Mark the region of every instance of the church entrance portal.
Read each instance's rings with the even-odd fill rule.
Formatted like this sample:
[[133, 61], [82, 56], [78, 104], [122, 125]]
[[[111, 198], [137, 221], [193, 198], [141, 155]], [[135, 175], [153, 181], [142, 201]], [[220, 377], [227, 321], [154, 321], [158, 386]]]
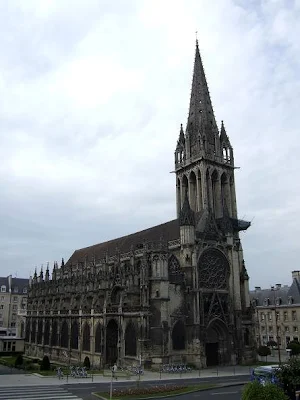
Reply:
[[230, 359], [229, 336], [228, 331], [224, 323], [220, 320], [214, 320], [208, 327], [206, 337], [205, 354], [206, 352], [206, 361], [207, 367], [211, 366], [222, 365], [230, 363]]
[[118, 346], [117, 348], [118, 340], [118, 326], [115, 320], [111, 320], [108, 324], [106, 330], [106, 364], [111, 365], [112, 365], [117, 361], [118, 355]]
[[219, 343], [217, 342], [215, 343], [206, 343], [206, 361], [207, 367], [214, 366], [218, 365], [219, 363], [219, 355], [218, 357], [219, 351]]

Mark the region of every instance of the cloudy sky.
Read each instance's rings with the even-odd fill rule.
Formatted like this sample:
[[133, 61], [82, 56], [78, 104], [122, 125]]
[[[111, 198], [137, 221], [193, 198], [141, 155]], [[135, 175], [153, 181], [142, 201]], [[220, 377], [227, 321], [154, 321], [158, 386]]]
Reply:
[[299, 269], [300, 205], [299, 154], [300, 54], [300, 0], [191, 0], [187, 1], [167, 0], [2, 0], [0, 4], [0, 186], [0, 274], [26, 277], [42, 264], [69, 257], [75, 249], [101, 242], [164, 222], [175, 217], [175, 179], [172, 173], [175, 147], [181, 123], [186, 124], [195, 47], [195, 30], [198, 38], [216, 116], [218, 123], [223, 119], [235, 151], [238, 208], [240, 217], [252, 221], [252, 228], [242, 235], [246, 263], [251, 277], [251, 287], [259, 285], [265, 287], [280, 282], [289, 285], [292, 269]]

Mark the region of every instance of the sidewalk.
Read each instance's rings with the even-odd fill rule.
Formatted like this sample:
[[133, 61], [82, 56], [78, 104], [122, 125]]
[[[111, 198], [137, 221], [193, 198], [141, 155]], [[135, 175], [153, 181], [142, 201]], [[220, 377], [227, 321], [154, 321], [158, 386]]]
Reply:
[[[31, 386], [54, 385], [76, 384], [85, 383], [106, 383], [111, 381], [109, 376], [98, 375], [88, 376], [88, 378], [82, 378], [64, 377], [64, 379], [59, 380], [57, 376], [51, 377], [43, 377], [36, 374], [8, 374], [6, 375], [0, 375], [0, 387], [19, 386]], [[140, 378], [141, 381], [156, 381], [170, 379], [174, 380], [183, 379], [201, 378], [224, 377], [232, 377], [236, 376], [237, 378], [241, 375], [250, 375], [250, 368], [247, 366], [232, 366], [226, 367], [204, 369], [200, 370], [200, 376], [198, 370], [188, 373], [163, 373], [146, 371]], [[134, 382], [139, 379], [135, 374], [129, 378], [123, 377], [118, 377], [118, 382], [126, 382], [130, 381]]]

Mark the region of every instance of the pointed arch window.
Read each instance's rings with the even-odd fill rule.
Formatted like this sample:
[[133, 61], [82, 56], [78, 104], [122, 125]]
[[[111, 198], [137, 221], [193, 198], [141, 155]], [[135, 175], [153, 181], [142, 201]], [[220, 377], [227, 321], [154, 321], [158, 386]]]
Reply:
[[83, 330], [83, 351], [90, 351], [90, 327], [88, 323], [85, 323]]
[[62, 322], [61, 331], [61, 347], [68, 348], [69, 338], [69, 331], [67, 322], [65, 320]]
[[101, 326], [99, 322], [96, 328], [95, 335], [95, 352], [97, 353], [101, 353], [101, 343], [102, 339], [101, 330]]
[[39, 320], [38, 323], [37, 339], [37, 344], [41, 344], [42, 342], [42, 337], [43, 321], [41, 320]]
[[56, 320], [55, 319], [52, 323], [52, 327], [51, 342], [51, 346], [57, 346], [57, 341], [58, 329], [58, 325]]
[[78, 342], [79, 330], [78, 323], [76, 320], [72, 322], [71, 329], [71, 348], [74, 349], [78, 349]]
[[32, 323], [31, 339], [31, 343], [35, 343], [36, 341], [36, 320], [34, 319], [33, 318]]
[[45, 321], [44, 336], [44, 345], [49, 345], [50, 328], [50, 322], [48, 319]]
[[171, 283], [180, 284], [182, 283], [184, 278], [184, 274], [180, 265], [179, 261], [176, 256], [174, 256], [173, 254], [169, 257], [168, 264], [169, 282]]

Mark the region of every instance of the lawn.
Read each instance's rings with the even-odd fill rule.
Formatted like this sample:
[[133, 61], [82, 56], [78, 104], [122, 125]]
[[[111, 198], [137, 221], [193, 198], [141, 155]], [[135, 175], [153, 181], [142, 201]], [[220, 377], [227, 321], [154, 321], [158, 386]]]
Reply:
[[[147, 394], [143, 394], [131, 395], [133, 394], [124, 395], [121, 397], [117, 397], [113, 396], [112, 398], [115, 400], [126, 400], [133, 399], [138, 400], [136, 399], [154, 398], [152, 399], [159, 398], [164, 398], [170, 396], [178, 395], [182, 394], [191, 393], [198, 391], [216, 388], [218, 386], [215, 384], [198, 384], [200, 385], [195, 385], [187, 386], [183, 388], [176, 390], [171, 390], [163, 392], [159, 392], [157, 393], [149, 391]], [[92, 393], [96, 396], [101, 399], [109, 400], [109, 393], [105, 392], [98, 392], [96, 393]]]

